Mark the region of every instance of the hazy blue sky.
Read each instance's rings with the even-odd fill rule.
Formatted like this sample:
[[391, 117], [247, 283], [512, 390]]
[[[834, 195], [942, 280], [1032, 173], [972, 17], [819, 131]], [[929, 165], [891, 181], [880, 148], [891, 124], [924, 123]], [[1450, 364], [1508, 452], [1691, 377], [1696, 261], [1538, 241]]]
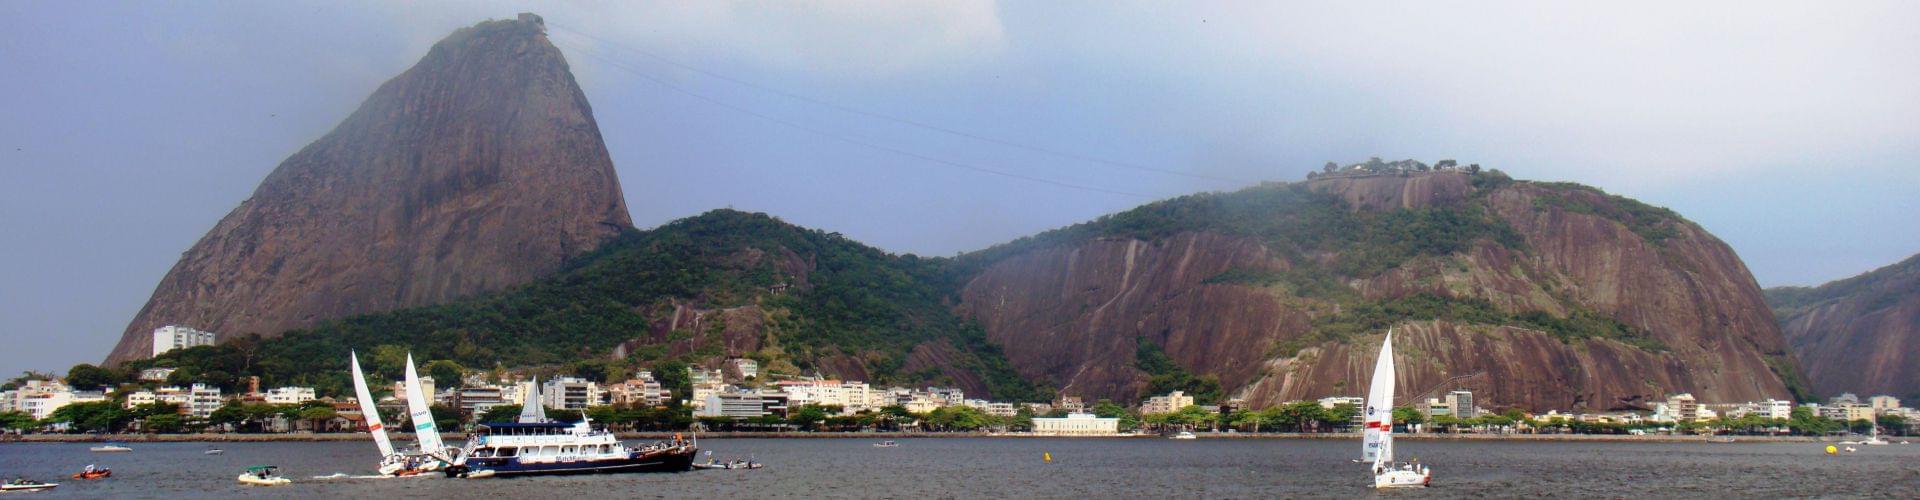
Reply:
[[[1919, 3], [1630, 3], [1394, 4], [938, 2], [590, 4], [0, 1], [0, 235], [0, 375], [99, 361], [173, 262], [282, 160], [348, 115], [378, 84], [411, 66], [435, 40], [462, 26], [531, 10], [543, 15], [594, 106], [638, 225], [645, 228], [721, 206], [763, 211], [898, 252], [950, 255], [1169, 196], [1241, 186], [1260, 179], [1295, 180], [1327, 160], [1454, 158], [1502, 169], [1520, 178], [1578, 181], [1675, 209], [1730, 242], [1764, 285], [1815, 284], [1885, 265], [1920, 251], [1920, 40], [1912, 30]], [[1061, 153], [1051, 154], [850, 112], [848, 108]], [[924, 158], [1048, 181], [989, 174]]]

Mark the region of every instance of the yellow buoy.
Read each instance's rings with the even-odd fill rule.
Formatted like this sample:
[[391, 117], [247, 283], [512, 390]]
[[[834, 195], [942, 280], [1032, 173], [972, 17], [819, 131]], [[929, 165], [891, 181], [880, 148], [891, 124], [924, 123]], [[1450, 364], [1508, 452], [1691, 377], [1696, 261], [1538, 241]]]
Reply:
[[1043, 462], [1051, 463], [1053, 459], [1052, 458], [1050, 452], [1043, 452]]
[[1826, 453], [1830, 455], [1835, 455], [1838, 451], [1836, 447], [1832, 445], [1825, 446]]

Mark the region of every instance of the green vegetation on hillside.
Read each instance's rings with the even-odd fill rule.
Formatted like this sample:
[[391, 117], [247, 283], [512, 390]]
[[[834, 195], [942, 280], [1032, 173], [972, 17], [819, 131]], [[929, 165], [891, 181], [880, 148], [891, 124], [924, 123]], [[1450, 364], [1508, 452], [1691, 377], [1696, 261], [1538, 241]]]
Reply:
[[[577, 365], [583, 360], [604, 359], [618, 343], [652, 337], [652, 309], [671, 300], [712, 310], [754, 304], [779, 313], [773, 325], [787, 360], [802, 368], [814, 367], [818, 357], [841, 354], [867, 360], [875, 383], [929, 382], [895, 371], [913, 347], [924, 342], [946, 343], [966, 354], [958, 364], [984, 376], [996, 398], [1023, 400], [1044, 396], [1014, 372], [980, 329], [952, 314], [946, 300], [953, 287], [944, 260], [890, 255], [835, 234], [796, 227], [765, 215], [722, 210], [629, 234], [580, 259], [555, 276], [508, 291], [448, 304], [352, 317], [269, 340], [242, 337], [217, 346], [188, 349], [128, 364], [130, 369], [171, 365], [232, 390], [240, 377], [258, 374], [266, 385], [299, 384], [318, 386], [326, 394], [342, 394], [349, 387], [345, 368], [348, 349], [359, 349], [370, 372], [393, 379], [399, 372], [393, 360], [367, 354], [384, 346], [395, 352], [412, 351], [417, 361], [448, 360], [468, 367]], [[665, 349], [651, 349], [616, 363], [615, 370], [723, 355], [720, 335], [710, 335], [690, 353], [673, 354]], [[794, 285], [778, 294], [775, 285]]]
[[1142, 399], [1148, 396], [1163, 395], [1173, 391], [1183, 391], [1199, 404], [1211, 404], [1223, 399], [1224, 392], [1217, 377], [1212, 375], [1197, 377], [1173, 361], [1159, 344], [1143, 338], [1137, 338], [1135, 367], [1150, 375], [1149, 384], [1144, 393], [1135, 399]]
[[1899, 287], [1881, 286], [1883, 282], [1898, 275], [1909, 273], [1920, 273], [1920, 255], [1914, 255], [1900, 262], [1879, 268], [1853, 277], [1834, 281], [1815, 287], [1774, 287], [1763, 291], [1767, 301], [1778, 319], [1783, 320], [1832, 301], [1860, 296], [1864, 297], [1864, 313], [1895, 305], [1901, 297], [1912, 291]]
[[[1608, 194], [1599, 189], [1579, 184], [1562, 182], [1535, 182], [1531, 184], [1552, 188], [1535, 199], [1536, 205], [1557, 207], [1566, 211], [1598, 216], [1623, 224], [1650, 244], [1663, 245], [1667, 239], [1678, 235], [1678, 226], [1683, 220], [1679, 215], [1668, 209], [1651, 205], [1626, 197]], [[1603, 198], [1606, 203], [1595, 203], [1589, 197], [1577, 194], [1582, 192]]]

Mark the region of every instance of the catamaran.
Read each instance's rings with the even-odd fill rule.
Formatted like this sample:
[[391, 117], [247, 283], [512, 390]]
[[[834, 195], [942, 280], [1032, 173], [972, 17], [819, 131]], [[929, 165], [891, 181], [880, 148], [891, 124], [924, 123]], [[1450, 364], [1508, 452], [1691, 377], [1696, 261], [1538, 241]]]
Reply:
[[555, 422], [547, 418], [539, 398], [537, 378], [516, 422], [478, 424], [453, 463], [444, 470], [448, 476], [475, 478], [479, 477], [640, 472], [678, 472], [691, 470], [698, 444], [678, 438], [630, 449], [607, 430], [594, 430], [583, 412], [581, 421], [576, 423]]
[[1392, 417], [1396, 373], [1392, 348], [1392, 332], [1390, 328], [1377, 359], [1365, 408], [1365, 434], [1363, 444], [1362, 462], [1370, 463], [1374, 488], [1411, 487], [1427, 487], [1431, 481], [1430, 470], [1418, 463], [1398, 463], [1394, 461], [1393, 450]]

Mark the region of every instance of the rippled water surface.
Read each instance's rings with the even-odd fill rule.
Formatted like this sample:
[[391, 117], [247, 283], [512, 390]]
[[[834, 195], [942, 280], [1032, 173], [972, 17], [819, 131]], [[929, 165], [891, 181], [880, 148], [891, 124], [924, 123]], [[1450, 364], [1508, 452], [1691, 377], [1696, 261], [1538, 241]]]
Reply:
[[[0, 444], [0, 475], [58, 481], [63, 485], [49, 492], [3, 494], [9, 498], [233, 497], [244, 496], [371, 498], [703, 497], [707, 498], [826, 497], [1256, 498], [1373, 495], [1363, 466], [1350, 462], [1359, 448], [1357, 441], [1323, 440], [983, 439], [901, 439], [899, 448], [875, 448], [865, 439], [704, 439], [700, 444], [723, 458], [750, 456], [768, 465], [762, 470], [461, 480], [436, 478], [315, 480], [313, 475], [370, 474], [376, 458], [371, 442], [287, 443], [227, 443], [225, 455], [204, 456], [206, 445], [190, 443], [132, 443], [133, 453], [89, 453], [89, 444]], [[1827, 457], [1816, 444], [1442, 442], [1402, 440], [1398, 452], [1417, 456], [1435, 470], [1434, 489], [1384, 493], [1390, 496], [1452, 497], [1515, 496], [1639, 497], [1920, 496], [1920, 444], [1862, 448], [1856, 453]], [[233, 479], [245, 466], [277, 464], [296, 484], [273, 488], [241, 487]], [[114, 477], [91, 482], [65, 478], [90, 462], [114, 469]]]

